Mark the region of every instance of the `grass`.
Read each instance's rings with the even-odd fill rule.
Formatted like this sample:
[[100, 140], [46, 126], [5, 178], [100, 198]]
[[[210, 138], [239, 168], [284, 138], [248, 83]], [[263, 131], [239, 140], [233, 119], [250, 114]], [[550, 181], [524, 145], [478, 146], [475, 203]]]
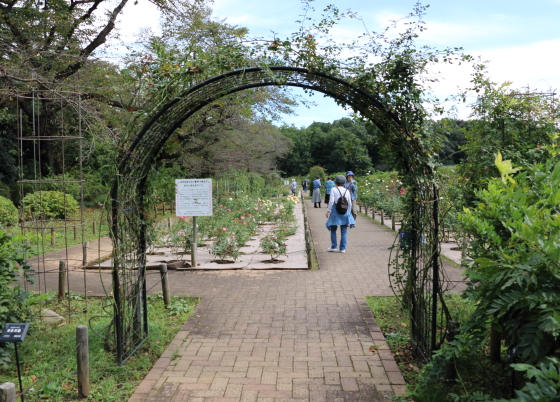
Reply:
[[[386, 340], [407, 384], [410, 395], [407, 400], [412, 400], [421, 402], [438, 401], [448, 401], [451, 393], [461, 395], [464, 401], [471, 400], [474, 392], [481, 392], [496, 398], [510, 399], [510, 374], [507, 369], [507, 365], [489, 363], [488, 348], [481, 348], [476, 354], [458, 358], [455, 363], [460, 373], [458, 380], [436, 383], [421, 387], [416, 387], [420, 384], [421, 376], [421, 370], [425, 363], [423, 359], [417, 356], [410, 345], [410, 329], [409, 312], [405, 311], [396, 297], [368, 297], [367, 302], [385, 336]], [[461, 322], [466, 322], [475, 309], [475, 304], [455, 293], [447, 293], [446, 298], [446, 304], [454, 320]]]
[[[70, 323], [59, 327], [51, 327], [34, 320], [25, 342], [18, 347], [20, 357], [24, 389], [32, 385], [34, 389], [25, 395], [25, 401], [72, 401], [76, 400], [95, 401], [124, 401], [128, 399], [192, 312], [199, 299], [174, 296], [170, 308], [165, 308], [161, 295], [148, 297], [149, 337], [146, 343], [122, 366], [117, 365], [114, 350], [107, 351], [104, 337], [105, 331], [112, 318], [112, 299], [102, 298], [90, 298], [86, 300], [78, 296], [74, 296], [72, 303], [73, 314]], [[77, 387], [75, 347], [75, 328], [78, 324], [89, 326], [90, 395], [83, 399], [78, 398]], [[16, 367], [14, 363], [8, 370], [0, 370], [0, 383], [11, 382], [18, 384]], [[67, 312], [67, 304], [48, 301], [46, 304], [39, 303], [33, 308], [37, 311], [44, 306], [56, 311]], [[65, 363], [34, 385], [34, 381], [39, 379], [59, 362], [63, 362], [66, 356], [69, 356]], [[180, 356], [175, 352], [175, 359]]]

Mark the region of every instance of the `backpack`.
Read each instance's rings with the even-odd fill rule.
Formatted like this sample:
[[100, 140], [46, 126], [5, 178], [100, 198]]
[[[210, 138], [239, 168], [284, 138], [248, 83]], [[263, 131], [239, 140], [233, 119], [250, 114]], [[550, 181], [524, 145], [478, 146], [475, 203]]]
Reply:
[[341, 195], [337, 201], [336, 206], [336, 211], [340, 214], [346, 214], [348, 210], [348, 201], [345, 196], [347, 189], [344, 194], [343, 196], [339, 189], [337, 187], [337, 189]]

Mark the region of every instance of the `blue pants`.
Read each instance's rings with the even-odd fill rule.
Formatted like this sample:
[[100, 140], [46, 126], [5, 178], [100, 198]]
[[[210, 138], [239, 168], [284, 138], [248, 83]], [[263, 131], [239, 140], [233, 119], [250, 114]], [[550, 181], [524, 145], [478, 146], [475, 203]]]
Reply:
[[[339, 250], [342, 251], [346, 249], [347, 240], [347, 236], [348, 226], [346, 225], [342, 225], [340, 226], [341, 230], [341, 237]], [[336, 250], [337, 246], [337, 226], [330, 226], [331, 230], [331, 248]]]

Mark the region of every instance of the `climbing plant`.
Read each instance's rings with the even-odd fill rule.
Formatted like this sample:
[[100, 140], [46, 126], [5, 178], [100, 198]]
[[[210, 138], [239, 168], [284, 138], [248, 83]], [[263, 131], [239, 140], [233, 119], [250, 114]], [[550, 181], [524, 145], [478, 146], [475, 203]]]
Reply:
[[[426, 7], [418, 5], [408, 18], [403, 32], [395, 36], [388, 30], [398, 28], [401, 21], [394, 22], [391, 27], [380, 33], [367, 32], [363, 39], [347, 44], [336, 43], [330, 32], [340, 17], [360, 19], [356, 14], [340, 12], [336, 7], [328, 6], [316, 22], [310, 17], [303, 18], [299, 31], [285, 39], [249, 39], [244, 31], [237, 32], [237, 38], [219, 45], [213, 56], [218, 60], [211, 71], [223, 73], [208, 79], [206, 67], [212, 65], [211, 58], [191, 62], [184, 74], [171, 75], [175, 81], [161, 85], [161, 91], [170, 91], [175, 95], [161, 94], [153, 104], [152, 113], [139, 113], [119, 145], [121, 152], [118, 173], [113, 184], [111, 210], [115, 256], [113, 269], [117, 312], [132, 326], [121, 334], [129, 339], [142, 339], [137, 323], [141, 316], [138, 306], [141, 291], [125, 295], [121, 289], [140, 289], [144, 282], [144, 272], [132, 273], [130, 267], [145, 266], [146, 230], [147, 222], [143, 212], [149, 206], [148, 173], [168, 139], [191, 118], [207, 107], [220, 107], [220, 100], [238, 92], [261, 87], [293, 86], [324, 93], [340, 104], [352, 108], [357, 117], [375, 125], [381, 130], [380, 143], [385, 144], [386, 159], [399, 174], [404, 187], [411, 190], [406, 193], [403, 231], [407, 232], [410, 247], [400, 251], [393, 261], [395, 285], [412, 308], [412, 322], [417, 329], [415, 341], [427, 356], [436, 348], [436, 327], [428, 325], [430, 314], [435, 314], [438, 303], [442, 303], [439, 255], [438, 187], [433, 175], [440, 138], [424, 128], [427, 113], [422, 104], [430, 100], [424, 91], [424, 74], [428, 65], [443, 60], [469, 61], [470, 57], [457, 54], [458, 49], [436, 49], [417, 46], [415, 40], [425, 27], [422, 20]], [[305, 16], [314, 11], [309, 2], [305, 2]]]

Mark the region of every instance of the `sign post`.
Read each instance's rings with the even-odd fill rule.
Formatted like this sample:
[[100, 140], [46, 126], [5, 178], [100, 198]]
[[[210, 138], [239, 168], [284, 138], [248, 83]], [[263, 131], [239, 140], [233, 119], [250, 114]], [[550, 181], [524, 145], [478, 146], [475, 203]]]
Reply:
[[24, 401], [22, 382], [20, 368], [20, 364], [18, 351], [17, 344], [23, 342], [29, 329], [30, 323], [5, 323], [2, 333], [0, 337], [0, 342], [14, 343], [17, 369], [18, 377], [20, 388], [20, 394], [22, 402]]
[[175, 179], [176, 187], [176, 216], [193, 216], [193, 240], [191, 246], [191, 266], [196, 269], [197, 263], [197, 216], [212, 216], [212, 179]]

